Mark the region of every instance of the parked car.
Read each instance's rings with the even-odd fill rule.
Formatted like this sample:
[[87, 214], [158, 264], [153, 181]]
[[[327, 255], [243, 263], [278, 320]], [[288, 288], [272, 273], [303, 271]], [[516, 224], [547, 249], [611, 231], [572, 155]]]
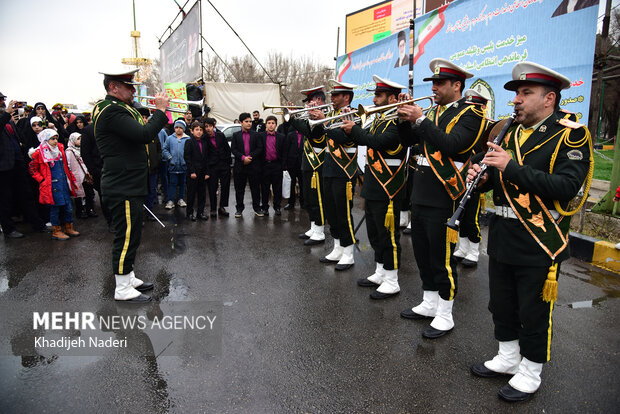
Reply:
[[232, 123], [233, 124], [217, 124], [216, 127], [220, 132], [224, 133], [225, 136], [230, 146], [233, 134], [241, 130], [241, 125]]

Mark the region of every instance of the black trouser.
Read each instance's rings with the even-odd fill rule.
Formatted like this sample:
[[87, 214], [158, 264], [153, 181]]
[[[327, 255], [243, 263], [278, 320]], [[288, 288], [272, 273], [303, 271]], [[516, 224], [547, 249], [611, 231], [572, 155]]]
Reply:
[[413, 182], [414, 170], [408, 166], [408, 172], [407, 181], [405, 185], [405, 196], [400, 203], [400, 211], [407, 211], [411, 210], [411, 198], [413, 186]]
[[114, 274], [119, 275], [129, 274], [133, 269], [136, 253], [140, 243], [143, 219], [143, 210], [144, 196], [138, 197], [105, 196], [103, 200], [104, 204], [110, 210], [112, 223], [115, 230], [112, 253], [112, 266]]
[[452, 208], [444, 209], [433, 207], [417, 205], [412, 206], [411, 231], [413, 250], [422, 281], [423, 291], [438, 291], [441, 298], [445, 300], [452, 300], [457, 294], [457, 283], [456, 260], [452, 255], [455, 245], [447, 240], [447, 234], [448, 228], [445, 224], [452, 215]]
[[198, 171], [195, 178], [193, 180], [188, 172], [187, 177], [187, 205], [186, 212], [187, 216], [193, 214], [194, 210], [194, 203], [197, 197], [197, 209], [196, 211], [198, 215], [204, 214], [206, 202], [207, 180], [204, 179], [205, 175], [205, 171]]
[[274, 162], [264, 161], [262, 172], [262, 182], [261, 186], [262, 194], [262, 206], [263, 210], [269, 210], [269, 198], [270, 188], [273, 189], [273, 206], [275, 210], [281, 209], [283, 172], [280, 161]]
[[252, 200], [252, 203], [254, 211], [260, 211], [261, 208], [260, 203], [260, 188], [261, 174], [260, 170], [251, 169], [245, 166], [240, 166], [235, 168], [234, 173], [234, 181], [236, 200], [236, 208], [239, 212], [244, 210], [244, 199], [246, 183], [249, 182]]
[[[489, 284], [490, 294], [489, 309], [492, 314], [495, 327], [494, 331], [495, 337], [498, 341], [506, 341], [519, 340], [520, 351], [521, 355], [534, 362], [543, 363], [550, 359], [550, 347], [552, 332], [552, 322], [551, 318], [554, 302], [543, 302], [541, 293], [549, 271], [549, 266], [521, 266], [502, 263], [489, 256]], [[558, 265], [557, 274], [559, 279], [560, 270]]]
[[400, 201], [393, 203], [394, 219], [395, 227], [389, 231], [385, 226], [385, 218], [389, 205], [389, 201], [365, 200], [365, 204], [366, 224], [369, 241], [375, 253], [375, 262], [383, 264], [385, 270], [394, 270], [400, 267], [401, 250], [400, 239], [400, 233], [398, 230], [398, 219], [401, 211], [399, 205]]
[[323, 177], [325, 215], [330, 228], [330, 232], [332, 237], [339, 240], [341, 246], [346, 247], [355, 243], [353, 220], [351, 210], [353, 205], [352, 200], [347, 200], [347, 184], [351, 180], [343, 177]]
[[103, 215], [109, 225], [112, 223], [112, 219], [110, 210], [105, 204], [102, 197], [101, 192], [101, 172], [97, 173], [90, 173], [93, 177], [93, 187], [98, 193], [102, 211]]
[[287, 203], [294, 207], [296, 200], [296, 195], [295, 190], [296, 182], [299, 186], [299, 196], [300, 206], [304, 207], [304, 198], [303, 191], [304, 187], [302, 177], [302, 171], [298, 168], [296, 169], [289, 169], [288, 171], [291, 179], [290, 192], [290, 196]]
[[224, 166], [218, 166], [212, 169], [208, 183], [210, 203], [210, 209], [213, 213], [217, 208], [217, 199], [218, 183], [220, 188], [220, 209], [228, 206], [230, 187], [230, 183], [231, 171], [230, 166], [226, 165]]
[[324, 194], [323, 193], [323, 185], [320, 167], [318, 170], [318, 178], [316, 181], [316, 188], [312, 188], [311, 184], [314, 171], [308, 171], [302, 170], [304, 198], [304, 203], [306, 211], [308, 212], [310, 221], [319, 226], [323, 226], [325, 222], [325, 217], [323, 207]]
[[479, 243], [481, 239], [480, 232], [479, 219], [480, 208], [481, 204], [480, 199], [480, 193], [477, 191], [473, 191], [470, 199], [467, 204], [460, 223], [459, 230], [459, 236], [463, 238], [467, 238], [474, 243]]
[[35, 199], [31, 190], [30, 181], [26, 171], [26, 165], [22, 162], [16, 161], [14, 167], [10, 170], [0, 172], [0, 223], [5, 234], [12, 233], [15, 229], [11, 216], [14, 203], [18, 204], [20, 211], [36, 231], [44, 228], [45, 223], [39, 216], [37, 212]]
[[84, 200], [85, 198], [85, 205], [86, 211], [89, 211], [94, 209], [94, 190], [93, 185], [87, 184], [88, 183], [83, 183], [83, 187], [85, 195]]

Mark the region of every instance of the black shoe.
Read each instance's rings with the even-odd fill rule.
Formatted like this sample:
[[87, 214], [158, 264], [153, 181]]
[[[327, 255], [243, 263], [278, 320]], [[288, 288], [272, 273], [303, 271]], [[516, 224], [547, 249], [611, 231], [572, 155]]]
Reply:
[[357, 280], [357, 285], [363, 287], [377, 287], [380, 285], [373, 282], [372, 282], [366, 278], [362, 278]]
[[141, 295], [135, 298], [128, 300], [117, 300], [118, 302], [136, 304], [141, 304], [150, 302], [152, 299], [151, 297], [147, 295], [141, 294]]
[[242, 216], [242, 212], [241, 210], [237, 210], [235, 214], [235, 218], [241, 218]]
[[300, 239], [307, 240], [311, 237], [309, 236], [304, 233], [301, 234], [299, 234], [298, 237]]
[[280, 216], [281, 214], [281, 210], [279, 209], [275, 209], [275, 215]]
[[322, 263], [328, 264], [333, 263], [338, 263], [339, 260], [333, 260], [329, 259], [325, 256], [326, 257], [322, 257], [318, 260]]
[[[210, 212], [211, 219], [212, 218], [214, 219], [217, 218], [217, 212], [214, 210]], [[228, 216], [228, 212], [226, 215]]]
[[352, 264], [338, 264], [335, 266], [335, 270], [338, 271], [342, 271], [350, 269], [353, 265], [355, 263], [350, 263]]
[[187, 219], [188, 219], [195, 222], [196, 220], [196, 216], [192, 213], [193, 214], [186, 215]]
[[452, 330], [452, 329], [446, 331], [433, 328], [434, 327], [430, 326], [423, 332], [422, 336], [425, 338], [430, 339], [435, 339], [443, 336]]
[[262, 211], [263, 215], [268, 217], [269, 215], [269, 208], [266, 208], [262, 209]]
[[229, 213], [224, 209], [226, 208], [221, 207], [218, 209], [218, 213], [220, 216], [227, 217], [229, 216]]
[[389, 294], [387, 293], [383, 293], [376, 291], [374, 291], [369, 295], [371, 299], [378, 300], [386, 299], [397, 295], [399, 292]]
[[407, 319], [411, 319], [418, 320], [431, 318], [432, 319], [434, 317], [422, 315], [414, 312], [411, 308], [404, 310], [400, 312], [400, 316]]
[[464, 258], [461, 262], [462, 265], [467, 268], [472, 268], [477, 266], [477, 262]]
[[135, 287], [135, 289], [141, 292], [144, 292], [153, 289], [154, 287], [153, 283], [147, 282], [143, 282], [143, 284], [137, 287]]
[[87, 216], [93, 218], [98, 217], [98, 214], [92, 209], [91, 209], [87, 211]]
[[499, 390], [498, 395], [499, 397], [508, 402], [520, 402], [527, 401], [534, 393], [528, 393], [519, 391], [514, 388], [509, 384], [507, 384]]
[[324, 240], [317, 240], [309, 238], [308, 239], [304, 241], [304, 245], [308, 246], [312, 246], [324, 243]]
[[7, 238], [17, 239], [18, 238], [23, 238], [24, 236], [25, 235], [21, 233], [16, 230], [14, 230], [9, 233], [4, 233], [4, 237]]
[[197, 217], [197, 219], [204, 221], [208, 221], [209, 219], [209, 217], [207, 215], [203, 214], [198, 214]]
[[411, 233], [411, 229], [410, 228], [406, 228], [402, 230], [402, 233], [408, 235], [412, 234]]
[[485, 378], [492, 378], [500, 376], [506, 376], [511, 374], [497, 372], [489, 369], [483, 363], [479, 363], [471, 366], [469, 371], [474, 375], [478, 377]]
[[265, 216], [262, 210], [255, 210], [255, 216], [259, 217], [263, 217]]
[[290, 204], [286, 204], [284, 207], [284, 210], [289, 210], [294, 209], [294, 205], [293, 205], [289, 203]]

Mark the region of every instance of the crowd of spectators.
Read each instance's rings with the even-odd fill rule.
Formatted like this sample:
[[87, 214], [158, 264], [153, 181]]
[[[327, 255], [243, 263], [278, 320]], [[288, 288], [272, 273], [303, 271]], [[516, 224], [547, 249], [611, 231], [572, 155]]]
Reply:
[[[285, 192], [289, 202], [284, 208], [291, 209], [296, 205], [295, 177], [299, 177], [303, 150], [301, 136], [286, 125], [277, 126], [278, 120], [273, 115], [261, 120], [258, 112], [240, 114], [238, 120], [242, 128], [229, 140], [216, 127], [216, 120], [207, 116], [194, 119], [190, 110], [164, 127], [147, 147], [149, 162], [149, 193], [144, 204], [151, 212], [156, 203], [169, 210], [177, 208], [185, 209], [185, 216], [192, 221], [229, 216], [228, 208], [231, 176], [234, 180], [236, 217], [242, 217], [246, 184], [250, 185], [254, 215], [261, 217], [269, 215], [270, 203], [276, 216], [281, 214], [282, 185], [284, 172], [294, 178]], [[0, 93], [0, 223], [5, 238], [20, 238], [24, 236], [15, 226], [15, 218], [22, 217], [36, 232], [52, 232], [52, 239], [64, 240], [80, 235], [73, 226], [74, 218], [85, 219], [98, 217], [95, 206], [95, 192], [99, 197], [98, 206], [102, 206], [100, 185], [103, 165], [96, 143], [89, 113], [70, 113], [62, 104], [55, 104], [50, 111], [44, 103], [38, 102], [32, 107], [16, 101], [7, 102], [7, 97]], [[138, 108], [144, 119], [148, 122], [149, 108]], [[109, 213], [102, 207], [103, 215], [112, 231]], [[147, 213], [147, 220], [155, 221], [154, 217]]]

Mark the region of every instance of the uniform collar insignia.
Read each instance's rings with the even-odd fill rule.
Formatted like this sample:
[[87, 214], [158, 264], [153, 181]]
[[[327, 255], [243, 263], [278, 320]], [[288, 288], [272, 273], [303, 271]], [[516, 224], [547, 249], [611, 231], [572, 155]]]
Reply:
[[541, 125], [539, 129], [539, 132], [543, 133], [546, 132], [547, 126], [545, 125]]

